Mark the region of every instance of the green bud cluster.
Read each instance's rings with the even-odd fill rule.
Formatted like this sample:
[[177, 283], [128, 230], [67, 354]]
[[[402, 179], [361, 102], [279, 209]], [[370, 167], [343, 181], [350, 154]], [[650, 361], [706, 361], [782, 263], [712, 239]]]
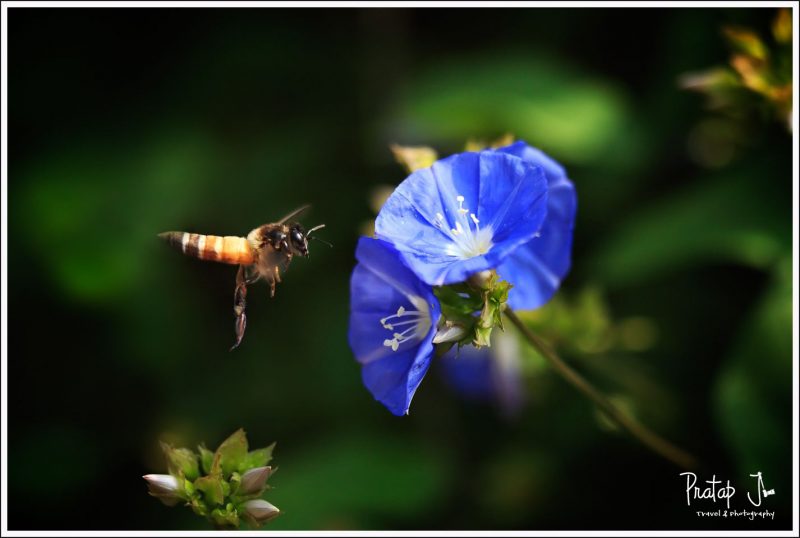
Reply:
[[501, 315], [507, 301], [511, 284], [500, 279], [495, 271], [486, 271], [472, 276], [468, 282], [434, 288], [434, 292], [440, 303], [442, 314], [442, 320], [437, 335], [452, 335], [452, 338], [434, 338], [442, 353], [457, 343], [458, 346], [471, 345], [478, 347], [489, 346], [491, 333], [495, 327], [503, 328]]
[[147, 475], [143, 478], [148, 482], [150, 494], [170, 506], [182, 502], [197, 514], [206, 518], [217, 528], [227, 529], [238, 528], [242, 519], [253, 527], [257, 527], [279, 515], [280, 511], [268, 502], [260, 498], [269, 487], [265, 482], [275, 470], [267, 465], [271, 460], [275, 443], [264, 448], [250, 451], [244, 429], [239, 429], [229, 437], [213, 452], [201, 444], [196, 452], [186, 448], [176, 448], [162, 441], [161, 447], [165, 456], [169, 475]]

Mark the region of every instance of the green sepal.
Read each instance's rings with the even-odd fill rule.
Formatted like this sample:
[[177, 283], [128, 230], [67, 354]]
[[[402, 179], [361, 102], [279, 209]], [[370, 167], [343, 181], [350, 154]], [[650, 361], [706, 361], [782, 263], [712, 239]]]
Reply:
[[193, 498], [189, 504], [192, 510], [198, 515], [205, 517], [208, 513], [208, 509], [204, 502], [199, 498]]
[[210, 474], [214, 458], [214, 452], [210, 451], [204, 444], [198, 445], [198, 450], [200, 454], [200, 460], [203, 472], [206, 474]]
[[489, 346], [492, 328], [498, 327], [503, 328], [501, 315], [507, 301], [511, 284], [501, 280], [493, 270], [476, 276], [466, 283], [444, 286], [434, 288], [434, 292], [439, 300], [443, 318], [448, 322], [459, 324], [467, 330], [466, 334], [458, 343], [459, 347], [471, 344], [477, 347]]
[[234, 528], [238, 528], [239, 524], [239, 518], [237, 513], [232, 504], [229, 503], [225, 508], [216, 508], [210, 512], [209, 518], [215, 526], [219, 527]]
[[229, 476], [234, 470], [239, 470], [241, 465], [245, 464], [245, 459], [248, 455], [248, 442], [244, 430], [240, 428], [225, 440], [217, 449], [214, 457], [219, 457], [222, 472], [225, 476]]
[[166, 458], [169, 475], [170, 474], [176, 477], [184, 476], [190, 480], [196, 479], [199, 475], [198, 457], [195, 453], [188, 449], [184, 448], [175, 448], [164, 442], [159, 442]]
[[223, 503], [225, 496], [223, 486], [224, 482], [219, 475], [209, 475], [197, 479], [194, 483], [195, 488], [203, 493], [205, 500], [212, 505], [219, 505]]
[[433, 291], [440, 303], [442, 314], [446, 319], [463, 324], [468, 324], [473, 316], [474, 312], [478, 311], [482, 308], [483, 302], [481, 294], [471, 287], [463, 283], [453, 285], [434, 287]]
[[230, 483], [229, 491], [228, 495], [236, 495], [238, 491], [239, 487], [241, 483], [241, 475], [237, 472], [233, 472], [228, 482]]
[[242, 473], [253, 468], [266, 466], [271, 460], [273, 451], [277, 443], [273, 442], [269, 446], [251, 451], [247, 454], [243, 461], [243, 465], [240, 466], [239, 471]]
[[196, 492], [193, 482], [185, 478], [182, 482], [183, 489], [183, 493], [185, 493], [186, 497], [191, 498]]

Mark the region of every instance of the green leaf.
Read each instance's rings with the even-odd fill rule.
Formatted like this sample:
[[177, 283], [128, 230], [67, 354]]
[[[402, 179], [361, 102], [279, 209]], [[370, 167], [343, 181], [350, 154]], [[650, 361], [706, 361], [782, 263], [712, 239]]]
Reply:
[[764, 60], [768, 58], [768, 50], [758, 35], [750, 29], [738, 27], [728, 26], [723, 28], [723, 32], [731, 45], [737, 51], [759, 60]]
[[745, 479], [751, 473], [762, 471], [769, 486], [787, 492], [790, 488], [791, 452], [792, 336], [792, 292], [791, 259], [787, 259], [773, 275], [773, 281], [746, 322], [736, 341], [731, 355], [719, 375], [714, 388], [714, 409], [717, 419], [716, 423], [734, 456], [739, 472]]
[[612, 166], [621, 162], [628, 164], [641, 152], [643, 138], [633, 123], [635, 119], [620, 88], [587, 76], [585, 70], [573, 69], [561, 58], [550, 60], [540, 55], [536, 57], [488, 54], [481, 56], [470, 54], [460, 58], [454, 57], [413, 78], [412, 83], [400, 96], [390, 118], [383, 120], [402, 132], [426, 133], [426, 142], [434, 144], [459, 142], [467, 136], [492, 136], [506, 132], [511, 132], [560, 160], [583, 164], [595, 163]]
[[273, 443], [270, 445], [263, 448], [250, 451], [243, 460], [242, 465], [239, 470], [241, 473], [253, 468], [265, 466], [271, 461], [273, 451], [277, 443]]
[[608, 239], [600, 244], [592, 261], [593, 275], [608, 285], [628, 285], [688, 266], [717, 261], [732, 262], [763, 269], [768, 269], [791, 244], [791, 228], [786, 225], [787, 219], [791, 218], [791, 203], [786, 199], [784, 185], [774, 184], [776, 179], [763, 180], [759, 170], [748, 168], [735, 175], [723, 175], [710, 180], [694, 182], [679, 192], [642, 208], [621, 223], [616, 233], [609, 234]]
[[320, 440], [302, 451], [294, 451], [290, 454], [281, 454], [281, 465], [288, 470], [283, 480], [277, 473], [275, 488], [269, 492], [269, 501], [278, 506], [287, 508], [287, 517], [280, 517], [270, 523], [271, 529], [288, 529], [331, 528], [346, 515], [349, 528], [369, 525], [376, 514], [393, 521], [406, 520], [414, 514], [424, 514], [439, 502], [447, 492], [455, 470], [452, 459], [435, 444], [427, 443], [414, 436], [385, 437], [372, 436], [367, 432], [349, 432]]
[[164, 442], [159, 443], [166, 458], [169, 473], [177, 477], [182, 475], [190, 480], [194, 480], [199, 476], [198, 459], [197, 455], [189, 449], [183, 448], [175, 448]]
[[225, 476], [229, 476], [234, 471], [240, 468], [248, 454], [248, 442], [244, 430], [240, 428], [225, 440], [217, 449], [216, 454], [220, 459], [220, 463], [222, 471]]

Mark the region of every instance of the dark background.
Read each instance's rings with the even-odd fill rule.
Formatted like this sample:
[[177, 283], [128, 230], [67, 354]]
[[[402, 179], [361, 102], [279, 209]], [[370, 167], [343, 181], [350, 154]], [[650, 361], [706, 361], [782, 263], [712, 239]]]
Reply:
[[[274, 463], [281, 467], [267, 498], [285, 512], [268, 529], [787, 529], [791, 522], [791, 137], [784, 125], [756, 115], [733, 121], [706, 111], [701, 97], [678, 88], [679, 75], [728, 62], [722, 24], [744, 24], [768, 36], [773, 9], [9, 9], [9, 354], [9, 526], [13, 529], [206, 529], [208, 524], [183, 507], [167, 508], [147, 495], [142, 474], [166, 471], [157, 441], [215, 446], [238, 427], [246, 428], [253, 447], [278, 441]], [[546, 368], [530, 367], [527, 405], [516, 419], [507, 419], [490, 404], [464, 400], [431, 369], [406, 418], [396, 418], [371, 399], [347, 345], [348, 282], [356, 239], [374, 214], [369, 202], [372, 189], [404, 178], [387, 144], [434, 145], [443, 156], [461, 149], [469, 137], [491, 139], [508, 131], [543, 149], [565, 165], [580, 196], [572, 269], [559, 296], [575, 324], [545, 328], [570, 362], [649, 425], [699, 457], [706, 465], [699, 479], [728, 479], [738, 489], [730, 508], [750, 507], [745, 493], [759, 469], [776, 493], [761, 506], [777, 512], [774, 521], [697, 518], [693, 510], [715, 508], [708, 500], [687, 508], [681, 471], [604, 426], [588, 402]], [[227, 353], [233, 338], [231, 307], [235, 268], [188, 259], [158, 243], [156, 233], [172, 229], [238, 236], [305, 203], [314, 204], [304, 223], [328, 225], [309, 260], [296, 260], [272, 301], [261, 284], [249, 291], [249, 329], [240, 350]]]

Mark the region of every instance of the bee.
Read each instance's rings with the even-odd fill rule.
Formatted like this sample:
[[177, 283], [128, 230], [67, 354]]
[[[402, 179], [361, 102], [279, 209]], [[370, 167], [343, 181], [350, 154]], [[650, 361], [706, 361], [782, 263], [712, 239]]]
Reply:
[[291, 220], [310, 207], [306, 205], [293, 211], [277, 222], [262, 225], [252, 230], [246, 237], [205, 235], [193, 233], [171, 231], [157, 234], [170, 245], [181, 250], [184, 254], [203, 260], [215, 261], [239, 266], [236, 277], [236, 285], [234, 295], [235, 332], [236, 338], [231, 350], [239, 346], [244, 335], [247, 321], [245, 312], [246, 304], [247, 286], [264, 278], [270, 285], [270, 298], [275, 296], [276, 284], [281, 282], [281, 273], [286, 271], [294, 256], [309, 257], [308, 240], [312, 238], [331, 245], [310, 234], [325, 227], [323, 223], [306, 231], [298, 221]]

